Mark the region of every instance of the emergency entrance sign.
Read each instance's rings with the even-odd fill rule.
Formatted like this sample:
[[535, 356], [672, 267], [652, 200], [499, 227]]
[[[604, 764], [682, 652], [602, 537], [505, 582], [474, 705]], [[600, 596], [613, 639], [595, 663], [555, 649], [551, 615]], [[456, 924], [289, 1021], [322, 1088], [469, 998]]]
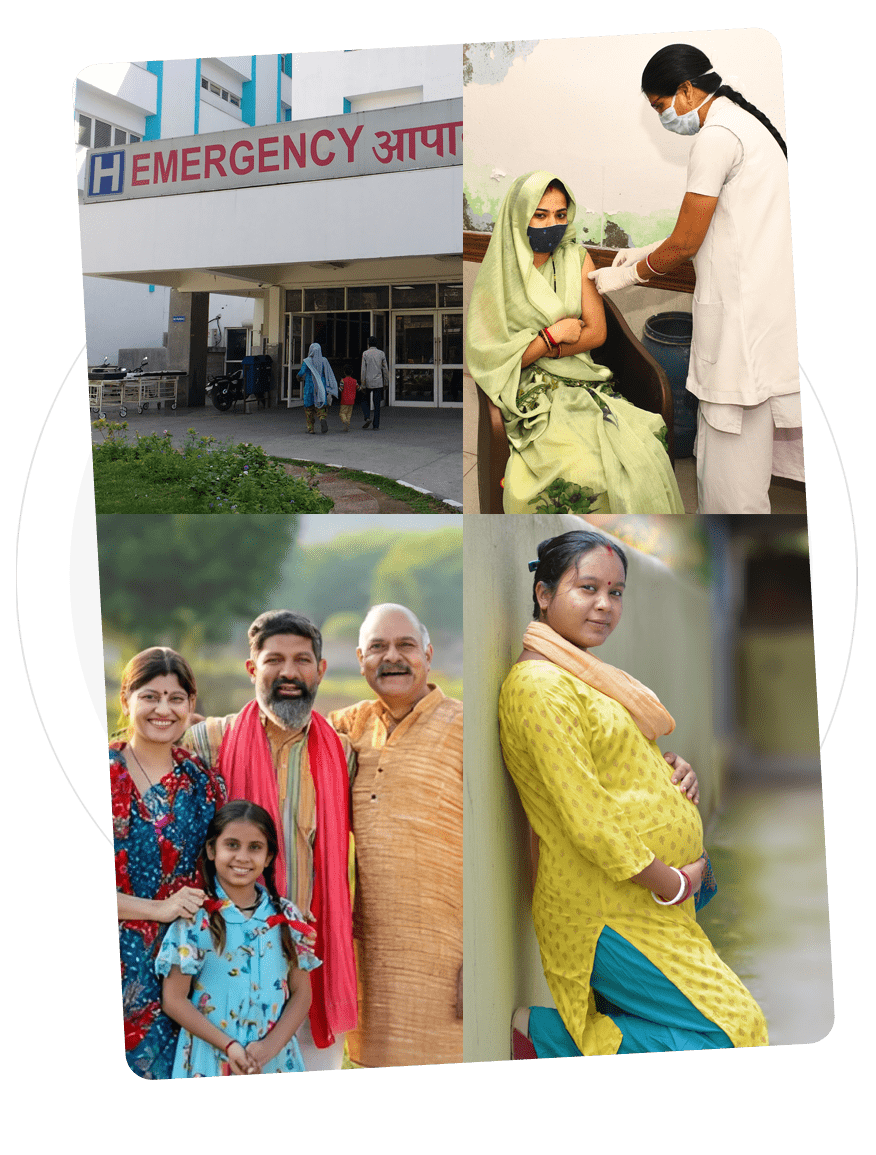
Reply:
[[297, 122], [287, 122], [199, 136], [135, 142], [120, 148], [91, 150], [86, 157], [85, 203], [223, 190], [253, 186], [369, 175], [378, 173], [458, 165], [462, 164], [462, 98], [444, 100]]

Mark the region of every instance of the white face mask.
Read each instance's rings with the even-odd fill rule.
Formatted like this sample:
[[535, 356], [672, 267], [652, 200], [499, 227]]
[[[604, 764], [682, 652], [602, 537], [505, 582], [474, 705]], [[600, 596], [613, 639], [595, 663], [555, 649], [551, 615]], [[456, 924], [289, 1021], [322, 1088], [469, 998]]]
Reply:
[[715, 94], [709, 94], [703, 102], [696, 108], [680, 116], [675, 110], [676, 93], [670, 106], [660, 114], [660, 120], [663, 127], [672, 132], [682, 135], [693, 135], [697, 133], [701, 126], [697, 111], [706, 104]]

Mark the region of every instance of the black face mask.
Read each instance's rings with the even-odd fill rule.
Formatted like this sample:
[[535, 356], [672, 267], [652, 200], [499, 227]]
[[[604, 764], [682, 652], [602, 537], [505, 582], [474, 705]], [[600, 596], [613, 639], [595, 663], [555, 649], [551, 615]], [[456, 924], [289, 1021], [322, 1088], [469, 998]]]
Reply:
[[561, 224], [542, 228], [527, 227], [527, 234], [532, 250], [537, 253], [552, 252], [562, 240], [567, 230], [568, 224]]

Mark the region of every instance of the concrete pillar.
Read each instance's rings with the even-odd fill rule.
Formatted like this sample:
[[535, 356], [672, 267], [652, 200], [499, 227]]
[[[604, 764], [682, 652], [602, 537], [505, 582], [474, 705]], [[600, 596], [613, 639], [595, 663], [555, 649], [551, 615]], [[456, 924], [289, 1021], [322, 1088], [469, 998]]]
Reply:
[[264, 352], [272, 357], [272, 403], [279, 402], [282, 371], [282, 342], [283, 338], [285, 289], [278, 286], [272, 286], [264, 292], [261, 304], [263, 309], [262, 332], [264, 343]]
[[204, 406], [205, 400], [207, 353], [207, 328], [209, 308], [209, 292], [184, 293], [171, 289], [168, 326], [167, 359], [169, 368], [187, 372], [187, 376], [181, 384], [180, 403], [192, 407]]

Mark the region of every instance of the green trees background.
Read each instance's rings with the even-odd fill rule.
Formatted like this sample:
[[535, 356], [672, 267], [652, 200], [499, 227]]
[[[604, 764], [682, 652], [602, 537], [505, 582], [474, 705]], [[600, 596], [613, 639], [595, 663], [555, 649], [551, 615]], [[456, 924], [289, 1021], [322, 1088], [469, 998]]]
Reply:
[[115, 515], [96, 518], [106, 665], [108, 723], [111, 731], [117, 722], [119, 678], [124, 665], [135, 652], [154, 644], [172, 645], [190, 661], [197, 677], [200, 711], [221, 714], [239, 709], [251, 697], [252, 687], [244, 666], [247, 652], [246, 627], [264, 609], [287, 607], [306, 613], [322, 628], [328, 669], [316, 706], [323, 713], [371, 694], [359, 674], [355, 654], [359, 626], [369, 605], [390, 600], [406, 605], [426, 624], [434, 644], [433, 680], [454, 697], [462, 697], [462, 528], [439, 517], [422, 517], [423, 530], [394, 529], [392, 516], [349, 518], [343, 525], [356, 527], [322, 543], [300, 543], [301, 522], [297, 516], [212, 517], [205, 515]]

